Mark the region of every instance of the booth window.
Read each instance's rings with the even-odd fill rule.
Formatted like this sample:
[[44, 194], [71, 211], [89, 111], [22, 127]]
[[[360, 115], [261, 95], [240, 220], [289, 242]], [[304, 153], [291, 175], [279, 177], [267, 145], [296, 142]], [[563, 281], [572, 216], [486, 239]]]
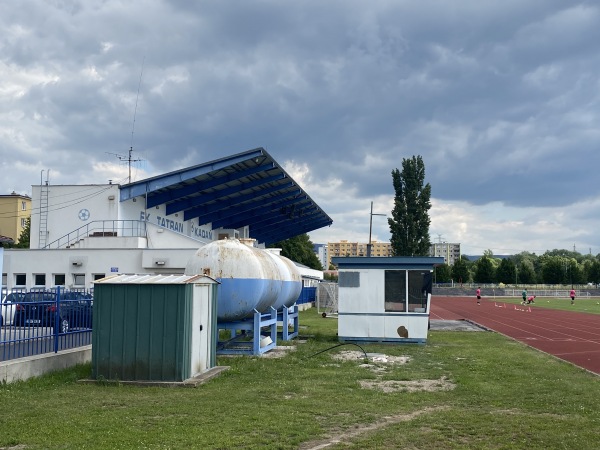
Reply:
[[339, 274], [338, 281], [339, 287], [343, 287], [356, 288], [360, 287], [360, 272], [352, 272], [340, 271]]
[[431, 272], [427, 271], [411, 270], [385, 270], [385, 312], [412, 312], [423, 313], [427, 312], [427, 300], [432, 288]]
[[406, 310], [406, 270], [385, 270], [385, 312], [401, 312]]
[[428, 271], [424, 272], [424, 271], [413, 270], [408, 272], [408, 312], [426, 312], [427, 304], [427, 297], [431, 290], [431, 273]]

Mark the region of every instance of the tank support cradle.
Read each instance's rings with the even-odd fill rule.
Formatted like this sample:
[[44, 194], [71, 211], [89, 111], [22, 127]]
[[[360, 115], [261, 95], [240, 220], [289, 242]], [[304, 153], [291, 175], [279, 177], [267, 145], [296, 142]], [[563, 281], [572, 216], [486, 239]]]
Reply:
[[[261, 313], [254, 310], [253, 317], [243, 320], [231, 322], [221, 322], [217, 323], [217, 331], [219, 334], [216, 353], [223, 355], [241, 354], [250, 355], [260, 355], [272, 349], [276, 346], [277, 338], [277, 311], [271, 306], [270, 311], [266, 313]], [[221, 330], [225, 330], [229, 332], [230, 338], [226, 340], [221, 340]]]
[[[282, 340], [287, 341], [291, 340], [297, 337], [299, 333], [299, 308], [297, 304], [295, 304], [289, 308], [284, 306], [281, 312], [278, 313], [278, 322], [281, 322], [282, 330], [281, 334], [279, 335]], [[294, 326], [293, 327], [293, 331], [290, 333], [290, 325]]]

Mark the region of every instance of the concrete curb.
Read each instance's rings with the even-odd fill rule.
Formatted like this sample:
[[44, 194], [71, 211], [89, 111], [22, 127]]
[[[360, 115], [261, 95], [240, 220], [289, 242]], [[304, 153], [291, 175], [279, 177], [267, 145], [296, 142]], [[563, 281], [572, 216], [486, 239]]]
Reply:
[[92, 345], [81, 347], [75, 349], [65, 350], [58, 353], [49, 353], [0, 362], [0, 383], [9, 383], [24, 380], [43, 375], [47, 373], [64, 369], [74, 366], [78, 364], [83, 364], [91, 361], [92, 349]]

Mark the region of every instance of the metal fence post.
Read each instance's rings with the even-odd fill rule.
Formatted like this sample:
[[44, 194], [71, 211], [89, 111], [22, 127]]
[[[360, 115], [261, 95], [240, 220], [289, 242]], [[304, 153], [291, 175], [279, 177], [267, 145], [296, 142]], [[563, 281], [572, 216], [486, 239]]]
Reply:
[[54, 352], [57, 353], [58, 351], [58, 345], [60, 329], [59, 330], [60, 314], [59, 308], [60, 300], [60, 286], [56, 286], [55, 307], [55, 315], [53, 335], [54, 337]]

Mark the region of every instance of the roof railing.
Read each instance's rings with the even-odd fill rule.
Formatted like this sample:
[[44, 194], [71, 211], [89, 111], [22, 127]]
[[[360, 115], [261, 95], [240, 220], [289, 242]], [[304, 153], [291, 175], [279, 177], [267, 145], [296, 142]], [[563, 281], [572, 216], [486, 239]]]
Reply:
[[101, 221], [93, 221], [84, 225], [73, 231], [63, 236], [43, 247], [43, 249], [53, 249], [68, 248], [83, 239], [90, 237], [146, 237], [146, 222], [138, 220], [103, 220]]

